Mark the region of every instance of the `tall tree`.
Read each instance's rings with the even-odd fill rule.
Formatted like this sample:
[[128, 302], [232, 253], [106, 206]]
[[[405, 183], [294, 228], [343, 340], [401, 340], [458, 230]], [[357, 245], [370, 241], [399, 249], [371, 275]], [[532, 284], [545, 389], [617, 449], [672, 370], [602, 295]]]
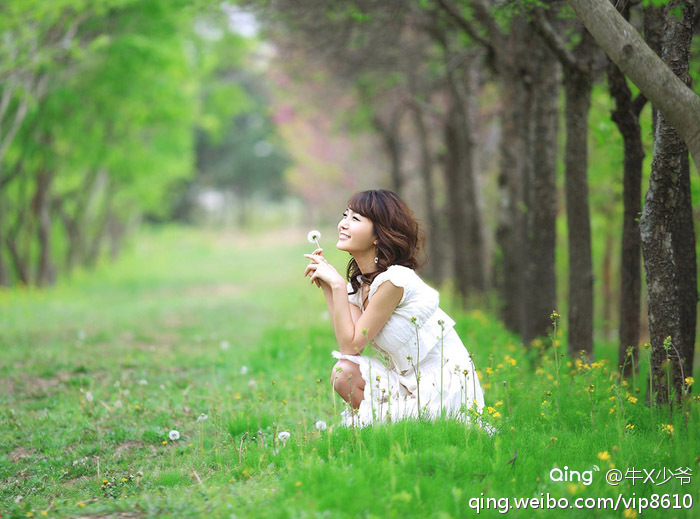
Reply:
[[[696, 326], [697, 292], [697, 269], [690, 189], [688, 148], [662, 111], [657, 117], [654, 138], [654, 155], [650, 180], [640, 225], [648, 288], [649, 322], [652, 348], [651, 385], [657, 403], [668, 403], [670, 387], [674, 388], [676, 399], [680, 399], [686, 386], [684, 379], [691, 376]], [[666, 7], [662, 59], [685, 84], [690, 84], [689, 65], [690, 46], [693, 34], [694, 1], [672, 0]], [[680, 10], [680, 18], [675, 14]]]
[[589, 32], [584, 27], [578, 34], [580, 41], [572, 51], [551, 24], [544, 12], [536, 8], [532, 14], [539, 32], [557, 54], [564, 68], [566, 135], [565, 162], [565, 184], [569, 254], [568, 353], [574, 357], [583, 351], [590, 360], [593, 352], [593, 274], [588, 187], [588, 121], [593, 83], [593, 67], [596, 45]]
[[622, 17], [608, 0], [567, 0], [573, 9], [600, 46], [657, 109], [662, 113], [684, 141], [694, 159], [696, 168], [700, 174], [700, 127], [697, 123], [700, 118], [700, 99], [653, 51], [634, 27]]

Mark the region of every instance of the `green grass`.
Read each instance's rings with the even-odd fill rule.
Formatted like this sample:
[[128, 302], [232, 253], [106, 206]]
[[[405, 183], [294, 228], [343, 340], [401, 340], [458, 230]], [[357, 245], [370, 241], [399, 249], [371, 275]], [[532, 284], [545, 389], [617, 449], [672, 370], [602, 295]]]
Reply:
[[[359, 429], [338, 428], [316, 431], [317, 420], [336, 423], [343, 405], [328, 384], [335, 341], [321, 292], [302, 277], [308, 245], [303, 231], [252, 236], [166, 228], [144, 230], [135, 245], [115, 264], [79, 274], [49, 290], [15, 289], [0, 293], [0, 513], [4, 517], [245, 517], [296, 518], [317, 517], [438, 518], [475, 517], [479, 498], [595, 498], [624, 496], [651, 499], [653, 494], [689, 494], [696, 503], [700, 498], [697, 474], [686, 485], [675, 475], [662, 485], [626, 479], [617, 487], [606, 484], [603, 474], [611, 468], [675, 472], [684, 466], [697, 473], [700, 403], [692, 394], [685, 398], [682, 411], [645, 407], [645, 362], [637, 379], [622, 387], [615, 382], [615, 344], [596, 344], [596, 363], [589, 366], [561, 356], [557, 371], [551, 337], [527, 353], [496, 319], [482, 311], [458, 311], [445, 288], [441, 305], [457, 322], [457, 330], [475, 360], [487, 398], [486, 419], [501, 430], [495, 436], [450, 421], [394, 423]], [[514, 517], [634, 517], [630, 510], [509, 510]], [[566, 468], [591, 475], [591, 483], [551, 480], [550, 470]], [[640, 517], [694, 517], [692, 509], [645, 509]], [[330, 249], [325, 254], [340, 269], [346, 257]], [[481, 516], [502, 516], [495, 503]], [[291, 434], [285, 443], [277, 438], [283, 429]], [[557, 352], [567, 351], [560, 334]], [[178, 430], [180, 439], [170, 440], [169, 431]]]

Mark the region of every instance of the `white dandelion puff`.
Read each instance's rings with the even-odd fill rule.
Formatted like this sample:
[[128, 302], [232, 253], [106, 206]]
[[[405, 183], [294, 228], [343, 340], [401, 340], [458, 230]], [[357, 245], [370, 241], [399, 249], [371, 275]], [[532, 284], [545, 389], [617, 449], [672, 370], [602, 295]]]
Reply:
[[318, 241], [321, 237], [321, 235], [320, 231], [316, 230], [311, 230], [307, 235], [307, 239], [311, 244], [315, 243], [318, 249], [319, 248], [320, 248]]
[[201, 413], [199, 417], [198, 417], [196, 421], [198, 422], [202, 422], [208, 419], [208, 415], [204, 414], [206, 413]]
[[229, 341], [226, 340], [222, 340], [220, 343], [220, 349], [225, 351], [229, 349], [230, 345]]
[[88, 402], [93, 402], [94, 398], [92, 393], [90, 392], [92, 391], [88, 391], [85, 393], [85, 397]]
[[287, 431], [281, 431], [278, 435], [278, 439], [283, 442], [284, 445], [289, 438], [290, 438], [291, 434]]
[[144, 386], [148, 384], [147, 380], [143, 379], [140, 379], [138, 383], [140, 385]]
[[248, 383], [248, 388], [252, 390], [253, 389], [256, 387], [257, 383], [254, 379], [250, 379]]
[[318, 420], [315, 425], [317, 430], [322, 431], [323, 431], [327, 429], [327, 425], [325, 421], [321, 420]]
[[171, 441], [175, 441], [179, 439], [180, 437], [180, 433], [176, 430], [171, 430], [169, 433], [169, 437]]
[[242, 375], [246, 375], [248, 372], [248, 367], [244, 365], [242, 367], [241, 365], [240, 374]]

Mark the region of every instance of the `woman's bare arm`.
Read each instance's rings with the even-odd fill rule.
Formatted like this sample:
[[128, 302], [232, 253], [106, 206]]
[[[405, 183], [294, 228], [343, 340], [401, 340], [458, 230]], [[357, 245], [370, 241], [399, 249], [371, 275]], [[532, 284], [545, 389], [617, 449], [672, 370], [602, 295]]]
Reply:
[[374, 338], [388, 320], [403, 296], [403, 287], [397, 287], [390, 282], [385, 282], [380, 285], [369, 302], [365, 311], [354, 321], [351, 308], [355, 306], [348, 301], [346, 285], [335, 284], [331, 287], [333, 304], [332, 320], [336, 337], [341, 353], [352, 355], [360, 354], [368, 342]]

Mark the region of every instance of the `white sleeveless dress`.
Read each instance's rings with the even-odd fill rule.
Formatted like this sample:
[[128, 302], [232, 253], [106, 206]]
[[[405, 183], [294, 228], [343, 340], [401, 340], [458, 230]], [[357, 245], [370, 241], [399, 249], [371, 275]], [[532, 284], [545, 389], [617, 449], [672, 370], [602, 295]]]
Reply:
[[[365, 383], [364, 399], [354, 413], [348, 405], [341, 415], [341, 425], [361, 427], [375, 422], [394, 421], [419, 416], [434, 418], [441, 416], [441, 408], [446, 415], [466, 422], [475, 421], [490, 433], [495, 432], [493, 428], [478, 418], [484, 407], [484, 395], [469, 353], [454, 329], [454, 322], [439, 306], [439, 293], [422, 280], [412, 268], [393, 264], [385, 271], [377, 275], [370, 285], [368, 301], [383, 282], [388, 281], [404, 289], [403, 296], [392, 315], [361, 355], [348, 355], [333, 350], [332, 355], [337, 359], [346, 359], [358, 364]], [[352, 287], [348, 282], [348, 300], [364, 311], [360, 293], [350, 294]]]

